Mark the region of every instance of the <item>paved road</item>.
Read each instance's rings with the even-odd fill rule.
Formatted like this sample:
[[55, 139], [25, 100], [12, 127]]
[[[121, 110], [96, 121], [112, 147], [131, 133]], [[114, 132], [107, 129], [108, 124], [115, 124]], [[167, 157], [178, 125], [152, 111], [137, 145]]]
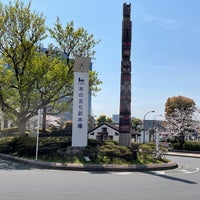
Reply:
[[164, 171], [144, 172], [114, 172], [110, 173], [108, 172], [104, 173], [96, 172], [85, 172], [54, 170], [38, 169], [33, 167], [29, 167], [22, 164], [4, 160], [0, 160], [0, 200], [80, 200], [128, 200], [132, 199], [139, 200], [170, 200], [189, 200], [187, 199], [195, 200], [199, 199], [200, 179], [200, 158], [169, 157], [180, 164], [178, 169]]

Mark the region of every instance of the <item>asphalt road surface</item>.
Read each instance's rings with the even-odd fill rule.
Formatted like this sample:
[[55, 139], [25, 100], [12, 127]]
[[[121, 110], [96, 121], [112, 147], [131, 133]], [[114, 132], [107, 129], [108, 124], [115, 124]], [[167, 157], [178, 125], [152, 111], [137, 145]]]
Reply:
[[179, 168], [171, 170], [162, 171], [146, 172], [83, 172], [59, 170], [40, 169], [9, 161], [4, 160], [0, 160], [0, 200], [80, 200], [150, 200], [199, 200], [200, 196], [200, 158], [169, 157], [170, 159], [175, 161], [179, 164]]

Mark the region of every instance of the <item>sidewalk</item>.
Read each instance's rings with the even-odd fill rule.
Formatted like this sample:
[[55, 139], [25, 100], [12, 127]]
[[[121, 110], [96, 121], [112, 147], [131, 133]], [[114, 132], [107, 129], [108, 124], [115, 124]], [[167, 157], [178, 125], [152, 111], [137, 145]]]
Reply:
[[176, 156], [187, 157], [196, 158], [200, 158], [200, 153], [195, 153], [181, 152], [170, 151], [165, 154], [167, 155]]

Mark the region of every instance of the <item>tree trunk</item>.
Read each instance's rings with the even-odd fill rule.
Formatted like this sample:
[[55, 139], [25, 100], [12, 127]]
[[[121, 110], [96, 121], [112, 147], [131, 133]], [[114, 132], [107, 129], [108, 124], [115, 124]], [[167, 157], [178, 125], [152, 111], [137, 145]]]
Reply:
[[185, 139], [184, 134], [180, 134], [180, 135], [176, 137], [179, 143], [180, 143], [181, 149], [183, 149], [183, 146], [185, 142]]
[[42, 133], [45, 133], [46, 131], [46, 117], [47, 111], [46, 106], [43, 107], [42, 120]]
[[181, 148], [183, 149], [183, 146], [185, 142], [185, 139], [184, 134], [181, 134], [180, 137]]
[[25, 136], [26, 126], [26, 121], [27, 121], [24, 116], [20, 116], [19, 119], [19, 123], [18, 121], [19, 125], [18, 123], [19, 131], [19, 135], [20, 137], [24, 137]]

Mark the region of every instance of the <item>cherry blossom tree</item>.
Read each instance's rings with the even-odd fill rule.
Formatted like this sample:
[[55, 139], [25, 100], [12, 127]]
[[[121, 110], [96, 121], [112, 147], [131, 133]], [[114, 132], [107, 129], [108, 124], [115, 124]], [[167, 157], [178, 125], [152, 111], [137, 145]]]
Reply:
[[185, 141], [185, 137], [188, 135], [191, 135], [195, 130], [196, 132], [198, 128], [198, 124], [196, 119], [194, 118], [194, 114], [195, 114], [197, 110], [195, 106], [195, 102], [191, 99], [190, 99], [186, 97], [178, 96], [176, 97], [168, 98], [166, 105], [165, 113], [166, 121], [165, 127], [180, 143], [182, 147]]

